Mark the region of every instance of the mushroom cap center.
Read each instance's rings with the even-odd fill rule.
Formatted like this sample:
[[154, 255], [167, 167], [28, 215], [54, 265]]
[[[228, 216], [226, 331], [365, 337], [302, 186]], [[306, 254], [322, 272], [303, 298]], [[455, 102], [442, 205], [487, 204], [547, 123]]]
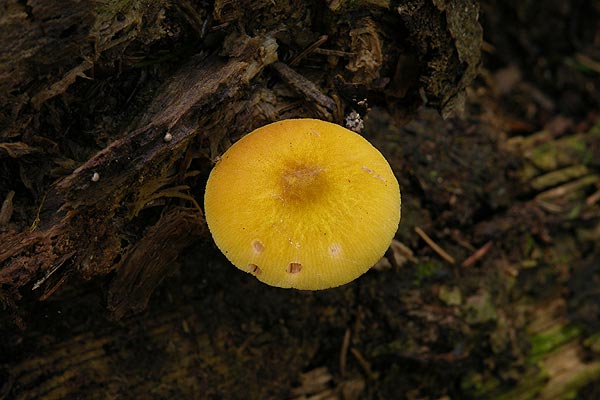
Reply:
[[279, 183], [281, 188], [281, 197], [284, 203], [289, 202], [295, 203], [315, 200], [324, 193], [327, 187], [327, 182], [323, 168], [317, 166], [298, 163], [285, 165], [281, 174], [281, 178]]

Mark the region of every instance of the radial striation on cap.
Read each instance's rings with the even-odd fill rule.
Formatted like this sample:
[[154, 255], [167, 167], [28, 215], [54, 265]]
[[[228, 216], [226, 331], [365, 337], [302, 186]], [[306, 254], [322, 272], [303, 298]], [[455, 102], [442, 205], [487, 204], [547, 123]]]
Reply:
[[259, 128], [242, 138], [228, 149], [217, 163], [208, 179], [205, 195], [205, 217], [212, 235], [218, 247], [235, 266], [256, 276], [259, 280], [272, 286], [313, 290], [330, 288], [348, 283], [364, 273], [382, 257], [392, 241], [399, 223], [401, 203], [399, 185], [388, 163], [378, 150], [361, 136], [336, 124], [313, 119], [292, 119], [276, 122]]

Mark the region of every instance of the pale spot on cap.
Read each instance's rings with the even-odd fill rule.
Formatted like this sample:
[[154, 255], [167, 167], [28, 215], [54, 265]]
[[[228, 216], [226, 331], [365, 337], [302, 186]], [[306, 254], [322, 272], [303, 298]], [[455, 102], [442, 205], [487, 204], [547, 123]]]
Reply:
[[334, 243], [329, 246], [329, 252], [332, 257], [339, 257], [342, 251], [342, 248], [340, 244], [338, 243]]
[[254, 239], [251, 243], [252, 248], [255, 253], [258, 254], [262, 253], [265, 248], [263, 244], [260, 240], [256, 239]]

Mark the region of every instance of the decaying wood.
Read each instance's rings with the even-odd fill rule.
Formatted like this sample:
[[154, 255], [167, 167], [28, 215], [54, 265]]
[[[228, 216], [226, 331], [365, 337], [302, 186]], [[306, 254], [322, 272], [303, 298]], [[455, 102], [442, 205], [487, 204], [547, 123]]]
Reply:
[[[70, 254], [68, 265], [87, 278], [110, 271], [115, 267], [116, 260], [123, 259], [121, 269], [138, 268], [145, 264], [156, 263], [159, 270], [172, 260], [156, 258], [151, 249], [163, 244], [167, 233], [173, 233], [166, 223], [163, 235], [148, 234], [135, 246], [123, 245], [125, 226], [135, 218], [139, 209], [150, 206], [155, 194], [176, 183], [181, 160], [192, 139], [201, 132], [206, 119], [219, 105], [236, 97], [249, 80], [275, 59], [276, 44], [271, 37], [246, 39], [240, 57], [224, 62], [215, 57], [196, 57], [180, 70], [159, 92], [145, 117], [140, 120], [139, 126], [97, 154], [71, 174], [54, 185], [46, 196], [39, 212], [39, 223], [28, 232], [19, 234], [18, 245], [13, 245], [9, 239], [15, 236], [13, 232], [4, 233], [0, 253], [0, 262], [6, 262], [0, 273], [0, 280], [5, 286], [17, 288], [40, 274], [46, 274], [53, 270], [58, 262], [61, 266], [68, 261], [60, 258], [65, 254]], [[198, 236], [181, 232], [172, 239], [178, 241], [176, 249], [181, 250]], [[168, 142], [164, 141], [165, 132], [169, 132], [173, 138]], [[199, 225], [204, 221], [199, 214], [195, 222]], [[126, 261], [131, 259], [136, 265], [128, 266]], [[112, 299], [115, 304], [121, 303], [122, 299]], [[181, 223], [194, 231], [190, 224]], [[91, 179], [98, 173], [99, 180]]]
[[[119, 269], [116, 280], [144, 276], [147, 271], [165, 271], [171, 256], [151, 262], [151, 250], [171, 232], [179, 250], [197, 240], [199, 235], [165, 230], [143, 210], [163, 207], [162, 215], [176, 215], [180, 206], [199, 207], [193, 197], [201, 193], [191, 162], [205, 169], [228, 142], [257, 126], [283, 117], [312, 116], [339, 122], [354, 107], [365, 108], [387, 96], [391, 102], [401, 99], [418, 104], [423, 90], [431, 103], [446, 109], [472, 79], [478, 64], [480, 35], [475, 1], [411, 1], [397, 7], [387, 2], [327, 3], [333, 19], [327, 22], [306, 3], [291, 0], [273, 5], [269, 1], [248, 3], [246, 12], [230, 1], [217, 1], [211, 11], [185, 1], [171, 9], [167, 1], [145, 6], [140, 3], [81, 3], [9, 1], [0, 21], [11, 33], [0, 38], [1, 113], [0, 156], [9, 172], [0, 176], [4, 198], [14, 184], [9, 178], [21, 177], [33, 196], [25, 207], [21, 192], [7, 200], [0, 237], [0, 282], [5, 299], [19, 299], [19, 289], [28, 285], [41, 299], [50, 297], [72, 273], [87, 279]], [[86, 102], [71, 93], [85, 81], [93, 82], [96, 71], [118, 60], [119, 70], [137, 65], [139, 42], [152, 43], [188, 28], [202, 40], [211, 40], [212, 45], [194, 55], [149, 94], [153, 97], [136, 115], [98, 124], [93, 131], [100, 132], [113, 129], [103, 150], [81, 149], [87, 156], [81, 163], [65, 155], [62, 139], [70, 129], [68, 110]], [[147, 292], [125, 300], [126, 287], [145, 285], [132, 281], [113, 284], [110, 303], [116, 314], [123, 315], [127, 304], [138, 310], [147, 300]], [[265, 66], [272, 64], [280, 80], [273, 85], [260, 77]], [[279, 43], [296, 52], [293, 68], [309, 67], [298, 71], [285, 64], [287, 56], [278, 50]], [[309, 57], [329, 58], [329, 69], [307, 74], [315, 60]], [[57, 132], [51, 139], [40, 133], [41, 115], [46, 115], [50, 125]], [[28, 159], [51, 163], [50, 171], [36, 174]], [[128, 104], [148, 79], [145, 71], [127, 99]], [[397, 37], [394, 30], [399, 22], [410, 32], [408, 37]], [[168, 26], [180, 15], [190, 27]], [[417, 65], [423, 66], [421, 76], [403, 73]], [[154, 287], [161, 277], [148, 277], [148, 288]], [[356, 20], [348, 20], [348, 11], [360, 11]], [[326, 43], [330, 52], [321, 54], [315, 51]], [[29, 217], [16, 219], [10, 207]], [[169, 22], [163, 16], [173, 9], [176, 13]], [[298, 36], [292, 27], [296, 22], [304, 34]], [[202, 227], [203, 220], [199, 209], [196, 222]], [[305, 25], [307, 17], [321, 23]], [[262, 17], [248, 19], [248, 13]], [[310, 30], [321, 24], [320, 32]]]
[[288, 85], [300, 94], [311, 103], [313, 103], [319, 114], [323, 119], [331, 118], [335, 107], [335, 102], [330, 98], [322, 93], [316, 85], [302, 76], [284, 63], [276, 62], [273, 67], [285, 82]]
[[115, 277], [111, 283], [108, 294], [108, 306], [117, 320], [130, 311], [136, 312], [143, 311], [146, 307], [151, 294], [165, 276], [169, 275], [179, 255], [191, 242], [199, 237], [203, 232], [204, 225], [196, 209], [169, 208], [159, 219], [132, 248], [126, 255], [126, 258], [117, 264]]

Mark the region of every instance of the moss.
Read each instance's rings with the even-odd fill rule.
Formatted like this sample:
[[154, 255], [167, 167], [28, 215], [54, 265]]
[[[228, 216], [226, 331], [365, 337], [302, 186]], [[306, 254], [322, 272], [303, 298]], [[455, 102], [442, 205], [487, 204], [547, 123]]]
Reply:
[[542, 190], [579, 178], [588, 174], [589, 172], [588, 168], [583, 165], [575, 165], [550, 172], [532, 179], [531, 186], [536, 190]]
[[[490, 397], [496, 400], [552, 398], [568, 400], [579, 398], [578, 394], [579, 390], [591, 381], [597, 378], [600, 373], [600, 362], [588, 363], [582, 362], [571, 364], [572, 358], [570, 346], [577, 338], [580, 332], [579, 328], [572, 326], [560, 326], [540, 334], [536, 335], [532, 338], [532, 349], [529, 361], [536, 365], [531, 365], [531, 371], [535, 371], [520, 379], [520, 384], [513, 389], [497, 397]], [[565, 362], [569, 362], [569, 368], [565, 368]]]
[[414, 281], [413, 279], [413, 284], [419, 286], [425, 281], [426, 281], [437, 275], [442, 268], [443, 267], [441, 263], [437, 261], [433, 260], [428, 260], [417, 264], [415, 271], [416, 275]]
[[512, 400], [516, 399], [521, 400], [531, 400], [539, 398], [539, 394], [542, 390], [549, 377], [546, 371], [542, 370], [539, 370], [522, 378], [523, 384], [517, 386], [513, 389], [496, 396], [491, 396], [488, 398], [495, 400]]
[[438, 296], [444, 303], [450, 306], [457, 306], [462, 304], [462, 295], [461, 291], [459, 287], [452, 287], [450, 288], [446, 286], [442, 286], [439, 291]]
[[434, 170], [430, 170], [428, 174], [430, 181], [435, 182], [436, 182], [438, 177], [439, 177], [439, 173], [438, 172]]
[[545, 171], [550, 171], [555, 170], [558, 166], [557, 156], [558, 154], [558, 149], [551, 143], [545, 143], [533, 149], [530, 156], [530, 161], [539, 169]]
[[583, 204], [581, 203], [577, 204], [568, 212], [567, 219], [573, 220], [577, 219], [580, 215], [583, 208]]
[[547, 172], [550, 174], [535, 178], [532, 183], [536, 189], [541, 189], [547, 187], [584, 175], [587, 171], [586, 166], [591, 164], [594, 160], [594, 155], [590, 145], [600, 134], [600, 129], [597, 124], [589, 132], [576, 134], [552, 141], [545, 142], [533, 148], [527, 152], [526, 156], [532, 165], [525, 165], [519, 174], [524, 178], [532, 178], [541, 172]]
[[585, 347], [595, 353], [600, 353], [600, 332], [599, 332], [585, 339], [583, 343]]
[[559, 326], [543, 332], [536, 334], [531, 337], [531, 349], [528, 360], [530, 363], [534, 364], [540, 361], [544, 356], [580, 335], [581, 332], [579, 327], [571, 325], [566, 325], [564, 326]]
[[466, 306], [464, 310], [464, 317], [466, 322], [471, 325], [490, 322], [497, 320], [497, 313], [496, 308], [492, 301], [490, 293], [486, 291], [482, 292], [470, 297], [466, 301]]
[[471, 396], [475, 398], [480, 398], [491, 392], [499, 386], [499, 380], [493, 377], [484, 376], [480, 373], [472, 371], [463, 377], [460, 384], [461, 385], [461, 389], [467, 393]]
[[[581, 164], [588, 165], [592, 161], [593, 155], [589, 147], [589, 143], [590, 137], [586, 134], [581, 135], [577, 135], [564, 139], [564, 150], [574, 155], [577, 159], [581, 160]], [[562, 143], [560, 140], [558, 143]]]
[[531, 234], [527, 233], [524, 239], [523, 248], [523, 256], [526, 257], [530, 257], [533, 250], [535, 246], [535, 240]]
[[579, 390], [583, 388], [592, 381], [597, 379], [600, 374], [600, 363], [595, 363], [593, 367], [589, 369], [577, 376], [578, 377], [567, 384], [564, 392], [562, 398], [567, 399], [574, 399], [583, 398], [579, 394]]
[[387, 343], [381, 345], [376, 347], [369, 353], [369, 357], [375, 358], [384, 356], [409, 354], [412, 352], [418, 352], [418, 345], [414, 340], [410, 339], [397, 339]]

